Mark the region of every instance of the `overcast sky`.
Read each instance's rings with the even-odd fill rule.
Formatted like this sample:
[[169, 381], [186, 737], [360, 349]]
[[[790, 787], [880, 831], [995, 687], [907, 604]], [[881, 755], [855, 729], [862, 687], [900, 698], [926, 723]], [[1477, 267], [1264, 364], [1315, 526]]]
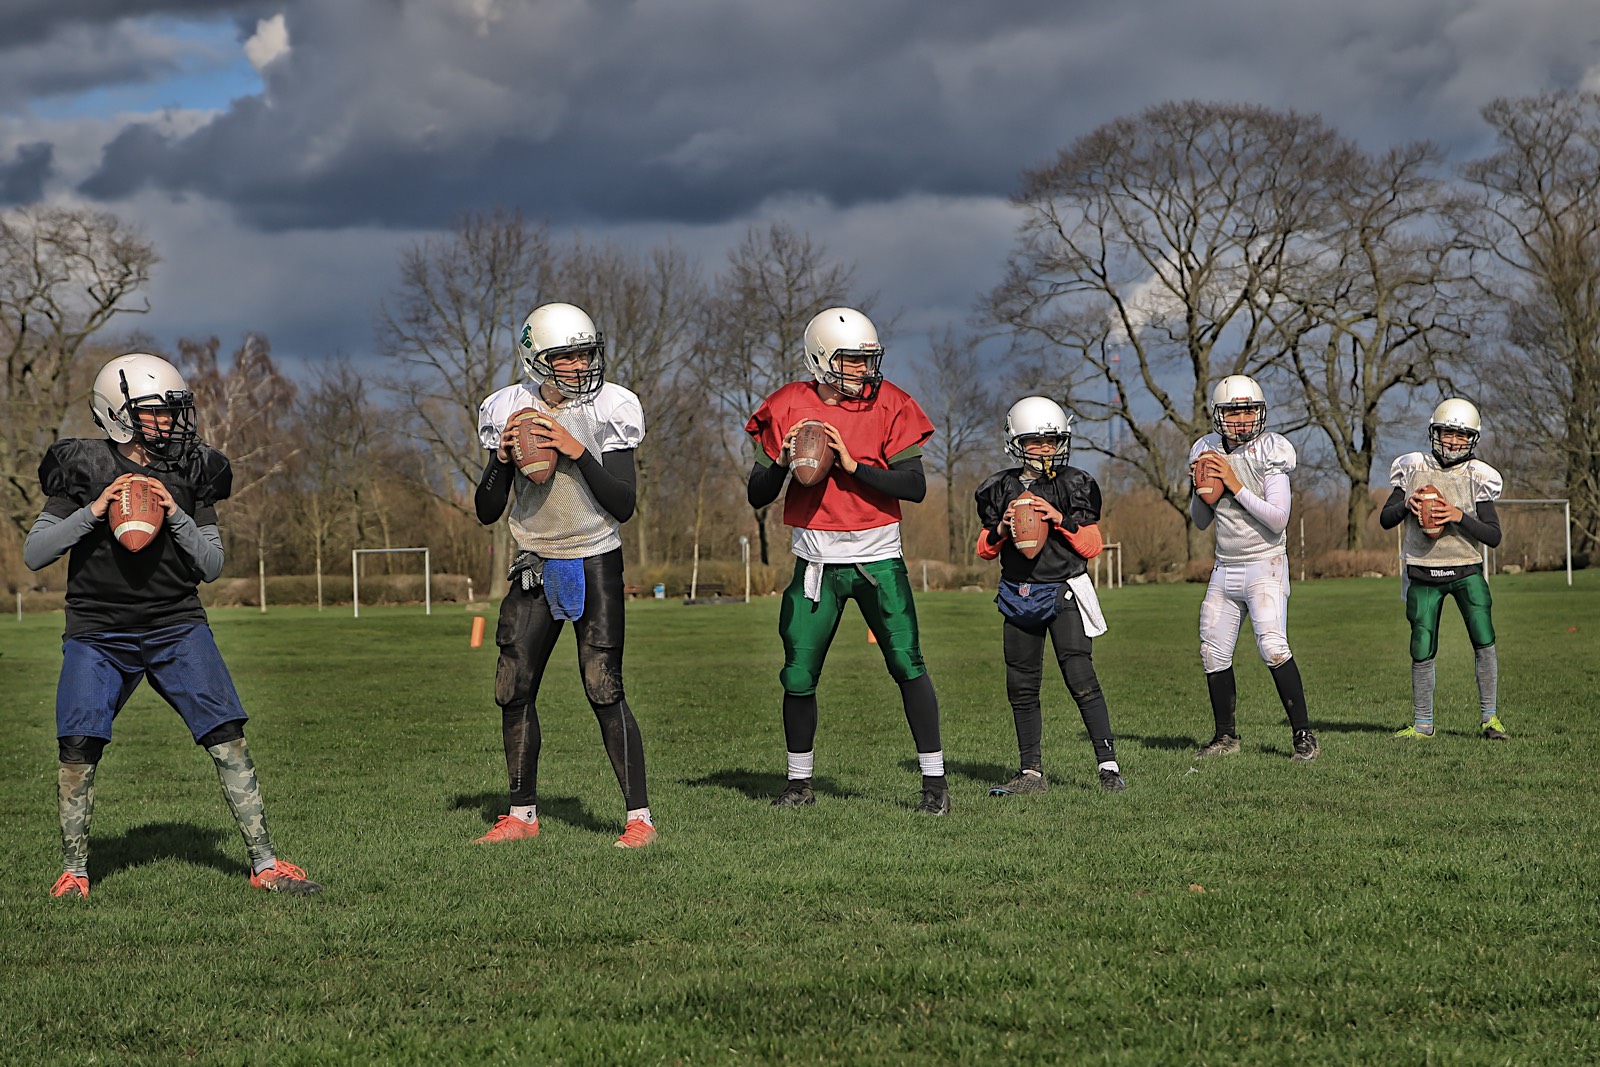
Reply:
[[538, 0], [2, 0], [0, 13], [0, 206], [43, 200], [100, 203], [143, 227], [162, 255], [143, 327], [163, 340], [216, 333], [231, 348], [246, 330], [264, 331], [291, 364], [372, 352], [374, 309], [395, 284], [397, 251], [468, 210], [508, 205], [567, 229], [645, 244], [671, 239], [697, 253], [710, 273], [751, 222], [785, 217], [808, 229], [900, 315], [899, 351], [920, 345], [923, 332], [964, 321], [977, 294], [996, 282], [1017, 218], [1007, 202], [1020, 174], [1104, 122], [1171, 98], [1250, 102], [1317, 113], [1369, 147], [1428, 137], [1462, 160], [1486, 148], [1478, 110], [1493, 97], [1600, 84], [1600, 0], [991, 0], [988, 4], [915, 0]]

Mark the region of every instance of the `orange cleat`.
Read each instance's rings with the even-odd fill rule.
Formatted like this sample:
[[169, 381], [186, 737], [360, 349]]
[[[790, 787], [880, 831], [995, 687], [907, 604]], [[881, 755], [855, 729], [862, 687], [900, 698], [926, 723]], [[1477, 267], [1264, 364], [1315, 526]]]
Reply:
[[278, 858], [273, 867], [250, 876], [249, 883], [253, 887], [273, 892], [279, 892], [291, 895], [306, 895], [322, 892], [323, 886], [308, 879], [304, 870]]
[[507, 814], [498, 817], [494, 826], [486, 833], [472, 842], [476, 844], [497, 843], [538, 837], [539, 825], [537, 819], [530, 823], [520, 818]]
[[629, 821], [626, 825], [623, 833], [614, 843], [614, 847], [621, 848], [641, 848], [655, 841], [658, 836], [657, 830], [649, 823], [640, 818]]
[[52, 897], [59, 898], [72, 898], [87, 899], [89, 895], [89, 883], [87, 877], [75, 875], [69, 872], [63, 872], [50, 890]]

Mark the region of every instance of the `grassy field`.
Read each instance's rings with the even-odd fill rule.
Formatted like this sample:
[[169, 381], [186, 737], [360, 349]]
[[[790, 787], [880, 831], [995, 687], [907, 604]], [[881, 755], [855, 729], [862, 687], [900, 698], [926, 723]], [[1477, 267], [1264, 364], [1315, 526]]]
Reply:
[[1458, 617], [1447, 617], [1440, 659], [1439, 736], [1423, 746], [1389, 738], [1410, 716], [1405, 624], [1396, 581], [1313, 582], [1294, 588], [1290, 629], [1323, 753], [1314, 764], [1293, 764], [1269, 676], [1246, 633], [1238, 659], [1243, 755], [1194, 766], [1189, 755], [1211, 733], [1195, 633], [1201, 586], [1127, 588], [1104, 596], [1112, 628], [1095, 650], [1130, 791], [1108, 796], [1093, 789], [1093, 756], [1059, 678], [1047, 678], [1045, 759], [1055, 785], [1046, 797], [990, 799], [985, 789], [1016, 766], [993, 607], [986, 595], [934, 594], [919, 599], [927, 655], [941, 696], [956, 811], [948, 821], [913, 817], [918, 776], [896, 693], [858, 618], [846, 619], [823, 682], [816, 808], [775, 813], [765, 801], [782, 786], [774, 601], [715, 607], [646, 602], [630, 607], [628, 690], [643, 727], [661, 841], [636, 854], [611, 848], [623, 811], [565, 637], [543, 700], [542, 837], [492, 849], [468, 844], [505, 805], [491, 647], [469, 650], [463, 609], [335, 611], [216, 611], [213, 625], [253, 717], [250, 729], [279, 852], [329, 886], [321, 898], [283, 899], [248, 890], [243, 852], [206, 757], [146, 687], [123, 714], [99, 774], [89, 902], [53, 902], [45, 892], [59, 871], [53, 723], [60, 615], [0, 622], [0, 842], [9, 861], [0, 868], [0, 1061], [11, 1063], [1233, 1063], [1570, 1064], [1600, 1060], [1600, 831], [1593, 798], [1600, 744], [1600, 573], [1583, 572], [1571, 591], [1556, 574], [1495, 579], [1506, 744], [1479, 741], [1471, 658]]

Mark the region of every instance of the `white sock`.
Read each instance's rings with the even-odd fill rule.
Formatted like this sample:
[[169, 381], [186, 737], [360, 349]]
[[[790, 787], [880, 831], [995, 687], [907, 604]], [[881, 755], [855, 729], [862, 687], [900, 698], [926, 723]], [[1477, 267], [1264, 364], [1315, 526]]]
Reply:
[[1043, 771], [1029, 768], [1025, 768], [1022, 772], [1024, 776], [1043, 777]]
[[943, 753], [942, 749], [937, 751], [928, 753], [918, 753], [918, 761], [921, 774], [926, 777], [944, 777], [945, 773]]
[[653, 822], [650, 810], [648, 807], [636, 809], [629, 809], [626, 813], [625, 822], [632, 822], [636, 820], [642, 820], [648, 825], [653, 827]]
[[537, 821], [537, 805], [529, 805], [527, 806], [512, 806], [510, 809], [511, 816], [527, 823], [531, 824]]
[[1116, 760], [1109, 760], [1098, 763], [1098, 770], [1109, 770], [1116, 773], [1120, 773], [1120, 767]]
[[813, 776], [814, 768], [814, 750], [801, 753], [793, 752], [787, 752], [788, 765], [787, 776], [789, 780], [808, 779]]

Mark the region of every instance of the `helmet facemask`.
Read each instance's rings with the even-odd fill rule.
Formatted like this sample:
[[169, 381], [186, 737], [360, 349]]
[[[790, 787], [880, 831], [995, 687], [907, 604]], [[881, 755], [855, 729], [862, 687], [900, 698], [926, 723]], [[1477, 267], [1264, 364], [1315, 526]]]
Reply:
[[148, 455], [167, 468], [183, 461], [198, 439], [195, 406], [192, 391], [178, 390], [134, 396], [130, 396], [126, 373], [119, 376], [125, 401], [118, 413], [118, 420]]
[[[1473, 458], [1480, 436], [1480, 431], [1468, 427], [1444, 423], [1434, 423], [1429, 426], [1428, 434], [1432, 452], [1441, 466], [1446, 468], [1454, 466]], [[1458, 445], [1446, 445], [1444, 438], [1447, 433], [1465, 438], [1465, 443]]]
[[[881, 348], [870, 350], [836, 350], [829, 355], [821, 380], [848, 398], [870, 401], [877, 395], [883, 379], [881, 371], [883, 352]], [[848, 373], [842, 364], [845, 357], [863, 361], [859, 373]]]
[[[550, 348], [537, 352], [525, 351], [523, 357], [524, 368], [529, 377], [538, 384], [550, 384], [565, 398], [582, 402], [592, 400], [604, 385], [605, 351], [603, 335], [596, 333], [593, 341]], [[562, 356], [588, 356], [588, 365], [581, 369], [564, 369], [558, 372], [552, 364]], [[530, 349], [532, 345], [531, 327], [525, 326], [520, 342], [524, 349]]]
[[[1266, 404], [1262, 401], [1239, 401], [1214, 404], [1212, 414], [1214, 428], [1226, 443], [1233, 445], [1245, 444], [1260, 436], [1266, 425]], [[1249, 415], [1248, 421], [1241, 424], [1238, 417], [1242, 413]]]
[[[1008, 436], [1005, 447], [1007, 452], [1021, 461], [1026, 471], [1033, 476], [1052, 479], [1068, 465], [1072, 435], [1068, 432], [1021, 435], [1014, 437]], [[1038, 442], [1049, 442], [1052, 450], [1046, 452], [1038, 447]]]

